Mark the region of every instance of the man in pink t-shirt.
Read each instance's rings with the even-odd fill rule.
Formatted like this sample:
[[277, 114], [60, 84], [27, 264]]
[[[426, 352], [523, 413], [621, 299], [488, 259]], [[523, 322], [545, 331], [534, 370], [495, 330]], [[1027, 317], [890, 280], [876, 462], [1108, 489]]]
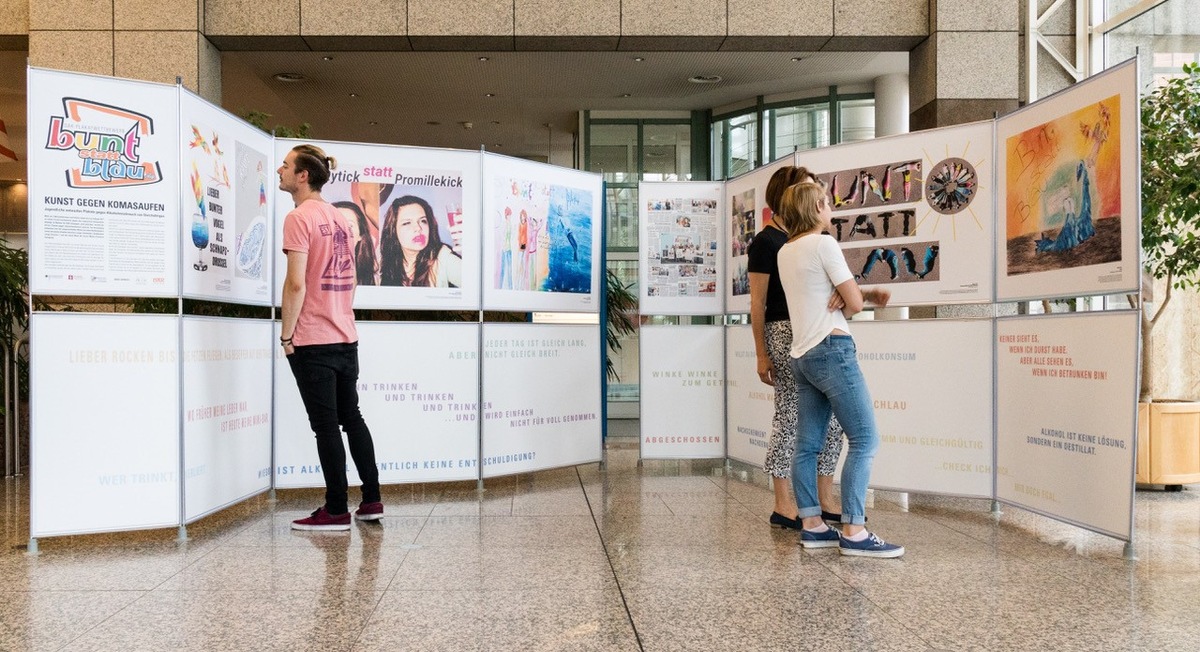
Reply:
[[357, 389], [358, 367], [357, 333], [352, 308], [356, 284], [356, 269], [349, 227], [340, 211], [324, 200], [320, 192], [337, 163], [314, 145], [300, 145], [290, 151], [279, 169], [280, 189], [291, 194], [296, 207], [284, 218], [283, 249], [287, 257], [287, 271], [283, 289], [281, 341], [316, 438], [318, 454], [326, 486], [325, 504], [306, 518], [293, 521], [293, 530], [349, 530], [351, 521], [348, 505], [345, 451], [340, 432], [345, 431], [350, 453], [362, 481], [362, 503], [353, 516], [359, 520], [379, 520], [383, 514], [372, 436], [359, 410]]

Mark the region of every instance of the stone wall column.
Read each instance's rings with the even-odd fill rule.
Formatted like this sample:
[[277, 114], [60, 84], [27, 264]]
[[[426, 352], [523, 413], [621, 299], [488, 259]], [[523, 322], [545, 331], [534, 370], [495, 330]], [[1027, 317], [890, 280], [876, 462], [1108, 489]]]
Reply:
[[220, 54], [203, 35], [202, 14], [203, 0], [36, 0], [29, 3], [29, 58], [32, 66], [174, 84], [177, 76], [182, 78], [184, 86], [213, 102], [220, 102]]
[[979, 2], [975, 0], [931, 0], [929, 36], [910, 53], [911, 103], [911, 128], [917, 130], [992, 118], [995, 113], [1005, 114], [1018, 108], [1020, 97], [1021, 28], [1017, 2]]

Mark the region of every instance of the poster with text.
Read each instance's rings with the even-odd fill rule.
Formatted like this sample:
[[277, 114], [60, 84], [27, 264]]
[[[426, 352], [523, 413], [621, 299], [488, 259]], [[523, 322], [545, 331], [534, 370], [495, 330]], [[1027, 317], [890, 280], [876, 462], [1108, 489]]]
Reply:
[[1137, 290], [1140, 276], [1140, 177], [1139, 112], [1136, 62], [1131, 60], [999, 119], [996, 124], [998, 156], [998, 203], [1006, 218], [997, 222], [997, 296], [1000, 301], [1095, 294], [1115, 294]]
[[[381, 484], [466, 480], [478, 478], [478, 364], [479, 332], [477, 324], [378, 322], [359, 322], [359, 368], [358, 390], [360, 410], [372, 434]], [[324, 487], [314, 438], [287, 359], [279, 353], [276, 359], [276, 487]], [[361, 484], [360, 477], [347, 449], [347, 474], [351, 485]]]
[[760, 467], [764, 465], [772, 434], [775, 393], [773, 386], [763, 383], [757, 373], [757, 358], [751, 325], [735, 325], [726, 327], [725, 364], [727, 413], [726, 418], [727, 456], [733, 459]]
[[1105, 534], [1129, 541], [1132, 529], [1137, 392], [1139, 314], [1134, 310], [999, 319], [997, 323], [997, 408], [996, 499]]
[[270, 224], [278, 180], [272, 158], [274, 146], [270, 135], [183, 89], [180, 96], [181, 114], [180, 144], [183, 154], [183, 167], [181, 175], [181, 238], [183, 295], [187, 297], [255, 305], [270, 305], [274, 234]]
[[723, 313], [723, 273], [724, 258], [721, 252], [723, 215], [722, 206], [724, 187], [721, 183], [697, 182], [651, 183], [639, 183], [640, 273], [640, 293], [639, 310], [641, 314], [698, 315], [714, 315]]
[[993, 122], [987, 121], [857, 142], [797, 153], [797, 163], [814, 172], [827, 186], [832, 213], [832, 235], [838, 240], [851, 271], [861, 286], [884, 286], [892, 292], [892, 305], [928, 305], [989, 302], [992, 296], [994, 219], [993, 158]]
[[881, 442], [871, 473], [870, 485], [877, 488], [984, 498], [992, 498], [992, 397], [992, 320], [905, 320], [855, 322], [852, 327], [859, 363], [870, 392]]
[[794, 156], [789, 155], [780, 160], [729, 180], [725, 184], [725, 196], [722, 240], [728, 243], [725, 249], [726, 254], [725, 277], [726, 286], [725, 313], [748, 313], [750, 309], [749, 279], [747, 250], [754, 236], [773, 215], [765, 200], [765, 191], [770, 178], [779, 168], [796, 164]]
[[483, 477], [492, 477], [599, 461], [601, 457], [601, 402], [600, 331], [596, 325], [567, 325], [490, 323], [484, 325], [483, 406]]
[[173, 86], [30, 68], [28, 72], [30, 288], [34, 294], [97, 296], [172, 297], [179, 293], [178, 180], [178, 90]]
[[[354, 308], [453, 310], [478, 310], [480, 299], [480, 153], [427, 148], [280, 139], [276, 141], [275, 157], [280, 163], [293, 147], [307, 143], [320, 147], [337, 165], [321, 194], [343, 214], [350, 232], [357, 283]], [[281, 244], [285, 215], [295, 207], [290, 195], [277, 190], [276, 232]], [[281, 282], [286, 271], [286, 257], [281, 253], [275, 274]], [[282, 282], [276, 284], [276, 301], [282, 298]]]
[[270, 320], [228, 319], [185, 317], [183, 321], [183, 403], [185, 524], [269, 489], [271, 480], [271, 391], [272, 357], [277, 345]]
[[30, 537], [40, 537], [176, 526], [180, 524], [179, 377], [178, 351], [179, 321], [175, 316], [34, 313], [31, 320], [31, 384]]
[[723, 458], [726, 454], [724, 404], [724, 327], [720, 325], [647, 325], [640, 328], [640, 347], [641, 427], [640, 454], [641, 459], [700, 459]]
[[484, 309], [489, 310], [583, 312], [598, 312], [602, 275], [601, 225], [603, 190], [601, 175], [491, 154], [484, 154], [483, 247]]

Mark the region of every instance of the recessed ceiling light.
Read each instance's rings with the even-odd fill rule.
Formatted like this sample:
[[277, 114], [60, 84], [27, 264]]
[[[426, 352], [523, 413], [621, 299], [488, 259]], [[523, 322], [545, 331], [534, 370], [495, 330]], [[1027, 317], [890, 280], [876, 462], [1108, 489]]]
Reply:
[[278, 81], [288, 83], [294, 83], [306, 80], [306, 76], [299, 73], [285, 72], [273, 74], [273, 78]]
[[370, 120], [369, 125], [374, 126], [378, 125], [378, 122], [376, 121], [371, 121]]
[[688, 79], [689, 82], [699, 84], [710, 84], [717, 83], [723, 80], [722, 76], [712, 75], [695, 75]]
[[629, 93], [625, 93], [620, 96], [623, 98], [627, 98], [631, 97], [631, 94]]
[[637, 56], [632, 59], [636, 62], [642, 62], [645, 60], [644, 57]]
[[358, 93], [351, 92], [350, 94], [349, 92], [349, 97], [354, 98], [355, 98], [359, 97]]
[[327, 55], [322, 57], [322, 59], [325, 61], [330, 61], [334, 60], [334, 57], [332, 56]]
[[799, 62], [803, 60], [802, 57], [792, 57], [791, 60], [793, 62]]
[[495, 97], [495, 93], [486, 93], [485, 96], [489, 98]]
[[490, 60], [490, 57], [485, 56], [481, 56], [477, 59], [481, 62], [486, 62]]
[[501, 148], [503, 144], [499, 143], [495, 143], [493, 146], [496, 148]]

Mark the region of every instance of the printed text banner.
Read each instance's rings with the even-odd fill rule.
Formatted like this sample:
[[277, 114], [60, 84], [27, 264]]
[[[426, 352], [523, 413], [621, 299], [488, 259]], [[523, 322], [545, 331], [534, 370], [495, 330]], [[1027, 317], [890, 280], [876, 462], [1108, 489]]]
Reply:
[[888, 489], [987, 498], [992, 496], [992, 327], [991, 320], [952, 321], [918, 320], [910, 321], [861, 321], [852, 326], [859, 362], [872, 396], [881, 442], [871, 474], [871, 486]]
[[722, 249], [724, 185], [720, 183], [698, 182], [648, 183], [639, 183], [638, 198], [639, 204], [640, 296], [639, 309], [642, 314], [675, 315], [714, 315], [722, 313], [724, 290], [724, 256]]
[[640, 331], [641, 435], [640, 451], [642, 459], [704, 459], [725, 457], [724, 424], [724, 327], [719, 325], [707, 326], [670, 326], [643, 326]]
[[272, 158], [274, 145], [270, 135], [212, 105], [188, 91], [181, 90], [181, 122], [179, 135], [183, 161], [180, 184], [182, 210], [180, 214], [183, 292], [185, 297], [269, 306], [275, 233], [271, 227], [273, 201], [278, 180]]
[[32, 455], [31, 460], [31, 537], [39, 537], [176, 526], [180, 523], [178, 318], [170, 316], [34, 313], [31, 324]]
[[1140, 285], [1140, 169], [1138, 78], [1136, 61], [1132, 60], [1101, 73], [996, 121], [998, 202], [1000, 218], [996, 220], [997, 301], [1134, 292]]
[[892, 305], [928, 305], [988, 302], [992, 296], [994, 219], [993, 121], [987, 121], [845, 144], [797, 153], [796, 159], [827, 185], [832, 212], [832, 235], [838, 240], [851, 270], [862, 286], [883, 286], [892, 292]]
[[[349, 229], [348, 243], [354, 257], [341, 256], [330, 264], [345, 266], [356, 280], [355, 308], [438, 310], [475, 310], [479, 308], [480, 156], [477, 152], [321, 141], [278, 139], [275, 144], [275, 159], [281, 163], [293, 148], [306, 143], [316, 145], [337, 162], [329, 181], [322, 190], [322, 196], [341, 212]], [[281, 301], [287, 259], [282, 250], [284, 219], [295, 206], [290, 194], [277, 190], [275, 231], [279, 250], [276, 267], [276, 301]]]
[[[381, 484], [464, 480], [477, 478], [478, 326], [473, 324], [431, 324], [392, 322], [358, 323], [359, 337], [359, 386], [360, 409], [372, 434]], [[276, 487], [323, 487], [323, 480], [312, 431], [286, 357], [276, 354]], [[360, 484], [359, 476], [347, 449], [347, 473], [351, 484]]]
[[1136, 310], [1002, 319], [997, 322], [997, 423], [996, 496], [1000, 500], [1127, 541], [1131, 536], [1136, 415], [1139, 315]]
[[271, 389], [272, 355], [276, 349], [271, 321], [184, 317], [183, 321], [185, 522], [189, 522], [270, 488], [271, 475]]
[[600, 388], [600, 335], [596, 325], [486, 324], [484, 328], [483, 407], [483, 476], [491, 477], [598, 461], [601, 457]]
[[483, 303], [486, 310], [521, 311], [598, 312], [602, 274], [601, 223], [603, 195], [602, 179], [600, 175], [486, 153], [483, 157]]
[[757, 358], [751, 325], [735, 325], [726, 327], [726, 387], [727, 407], [726, 436], [728, 440], [728, 457], [743, 462], [760, 467], [764, 464], [772, 433], [775, 392], [774, 387], [763, 383], [757, 375]]
[[98, 296], [173, 297], [179, 293], [178, 180], [178, 92], [177, 87], [30, 68], [28, 74], [29, 170], [30, 289], [35, 294]]

